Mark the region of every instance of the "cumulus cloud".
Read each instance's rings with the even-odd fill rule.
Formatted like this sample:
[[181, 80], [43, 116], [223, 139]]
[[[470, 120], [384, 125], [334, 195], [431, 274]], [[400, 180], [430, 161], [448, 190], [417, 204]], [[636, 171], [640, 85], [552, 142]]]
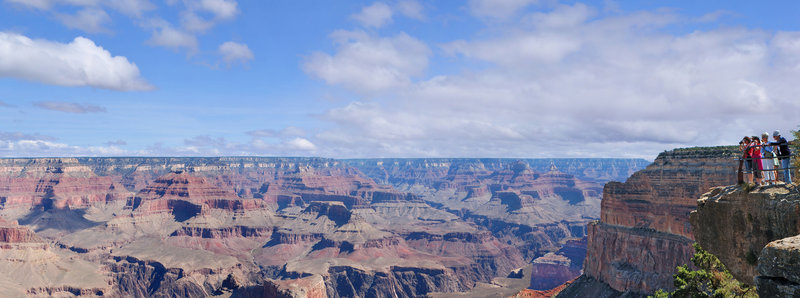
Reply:
[[54, 137], [33, 133], [14, 132], [0, 131], [0, 156], [7, 157], [28, 157], [51, 156], [98, 156], [121, 155], [129, 153], [113, 144], [104, 146], [77, 146], [56, 142]]
[[362, 25], [366, 27], [379, 28], [384, 26], [392, 21], [392, 16], [393, 12], [390, 6], [384, 3], [380, 2], [375, 2], [370, 5], [365, 7], [358, 13], [351, 16], [351, 18], [355, 20]]
[[325, 81], [329, 84], [342, 86], [360, 92], [374, 92], [410, 85], [412, 77], [421, 76], [428, 66], [428, 61], [431, 51], [425, 43], [404, 33], [400, 33], [392, 37], [380, 37], [371, 35], [362, 31], [347, 31], [339, 30], [330, 35], [337, 45], [337, 52], [331, 55], [317, 51], [305, 59], [303, 67], [306, 72]]
[[198, 51], [198, 42], [196, 36], [192, 34], [176, 28], [165, 22], [156, 22], [151, 38], [147, 41], [150, 45], [166, 47], [176, 51], [178, 51], [182, 49], [187, 51], [191, 55]]
[[[320, 151], [332, 156], [496, 156], [500, 157], [601, 156], [653, 157], [659, 152], [677, 147], [733, 144], [745, 134], [797, 127], [794, 112], [800, 109], [800, 103], [793, 99], [800, 89], [794, 80], [800, 73], [800, 32], [769, 32], [739, 28], [717, 28], [676, 33], [671, 26], [692, 20], [675, 12], [665, 11], [606, 14], [595, 8], [578, 3], [573, 5], [558, 5], [545, 12], [533, 12], [505, 25], [492, 24], [497, 33], [445, 43], [442, 48], [448, 53], [456, 55], [456, 63], [483, 65], [461, 73], [441, 74], [416, 82], [406, 81], [403, 89], [374, 88], [376, 101], [355, 100], [343, 106], [328, 110], [319, 118], [334, 124], [333, 128], [318, 133], [312, 139]], [[334, 56], [325, 56], [332, 61], [346, 53], [346, 42]], [[327, 83], [344, 85], [341, 76]]]
[[246, 44], [229, 41], [222, 44], [218, 47], [218, 51], [220, 55], [222, 55], [223, 60], [229, 67], [236, 62], [246, 65], [251, 60], [255, 58], [252, 52]]
[[186, 9], [181, 13], [181, 25], [187, 30], [193, 32], [203, 32], [223, 21], [232, 20], [238, 13], [238, 3], [234, 0], [183, 0]]
[[368, 28], [381, 28], [389, 24], [393, 21], [393, 16], [397, 14], [414, 19], [421, 20], [425, 18], [423, 11], [423, 6], [414, 0], [405, 0], [397, 2], [393, 7], [383, 2], [375, 2], [368, 6], [363, 7], [361, 11], [350, 16], [350, 18], [354, 20], [362, 26]]
[[[158, 13], [149, 13], [159, 8], [150, 0], [2, 0], [10, 4], [41, 11], [48, 14], [68, 27], [90, 33], [112, 33], [109, 23], [113, 22], [107, 11], [116, 11], [129, 17], [142, 29], [151, 31], [151, 37], [145, 42], [150, 45], [167, 48], [177, 52], [185, 52], [189, 56], [195, 55], [199, 50], [198, 36], [222, 22], [233, 20], [239, 13], [238, 1], [234, 0], [170, 0], [166, 1], [168, 5], [175, 6], [178, 16], [177, 20], [168, 21], [160, 17]], [[227, 55], [233, 61], [244, 62], [251, 59], [242, 51]]]
[[17, 78], [49, 84], [64, 86], [84, 86], [123, 91], [140, 91], [154, 89], [140, 75], [138, 67], [123, 56], [113, 56], [105, 49], [95, 44], [92, 40], [79, 36], [69, 43], [63, 43], [31, 38], [15, 33], [0, 32], [0, 76]]
[[87, 8], [79, 11], [75, 15], [65, 14], [58, 14], [57, 17], [63, 24], [70, 28], [77, 29], [90, 33], [94, 33], [111, 32], [104, 25], [112, 20], [104, 10], [95, 8]]
[[313, 143], [306, 139], [297, 137], [290, 140], [285, 143], [288, 147], [288, 149], [292, 150], [305, 151], [311, 151], [316, 150], [316, 146]]
[[196, 2], [199, 9], [212, 13], [218, 18], [223, 19], [229, 19], [234, 17], [238, 12], [238, 3], [234, 0], [201, 0]]
[[124, 14], [135, 17], [141, 17], [144, 12], [151, 11], [157, 7], [148, 0], [109, 0], [104, 2], [108, 6]]
[[405, 0], [397, 3], [396, 8], [399, 13], [410, 18], [421, 20], [425, 18], [423, 11], [423, 6], [419, 2], [412, 0]]
[[89, 104], [81, 104], [69, 102], [51, 101], [40, 101], [38, 102], [34, 102], [33, 105], [39, 108], [47, 110], [78, 114], [93, 113], [106, 112], [105, 108], [100, 106]]

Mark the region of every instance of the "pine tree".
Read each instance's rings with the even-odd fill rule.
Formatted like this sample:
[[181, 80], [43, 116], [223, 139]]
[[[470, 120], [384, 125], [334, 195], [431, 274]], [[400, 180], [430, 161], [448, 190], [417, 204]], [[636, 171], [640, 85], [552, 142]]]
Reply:
[[692, 270], [687, 264], [677, 267], [678, 271], [674, 276], [674, 285], [676, 289], [672, 292], [667, 292], [663, 290], [659, 290], [650, 297], [663, 298], [671, 297], [682, 298], [691, 298], [712, 297], [716, 298], [731, 297], [758, 297], [755, 288], [741, 283], [734, 278], [723, 264], [717, 257], [701, 248], [699, 244], [694, 243], [695, 254], [692, 258], [692, 262], [698, 270]]

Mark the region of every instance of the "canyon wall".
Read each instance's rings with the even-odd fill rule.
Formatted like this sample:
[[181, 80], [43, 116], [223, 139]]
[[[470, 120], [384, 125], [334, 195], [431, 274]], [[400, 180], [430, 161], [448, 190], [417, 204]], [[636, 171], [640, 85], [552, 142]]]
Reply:
[[704, 249], [718, 257], [737, 280], [751, 285], [756, 284], [760, 297], [797, 297], [800, 293], [800, 225], [800, 193], [794, 185], [779, 184], [752, 188], [739, 186], [718, 187], [707, 193], [697, 201], [697, 210], [691, 213], [691, 223], [696, 240]]
[[689, 219], [690, 212], [695, 209], [697, 199], [712, 187], [736, 184], [737, 163], [734, 159], [737, 155], [735, 148], [727, 147], [677, 149], [661, 153], [652, 164], [634, 174], [624, 183], [614, 182], [607, 183], [604, 188], [600, 220], [588, 225], [588, 245], [583, 276], [560, 293], [558, 297], [613, 297], [621, 295], [639, 295], [651, 293], [658, 289], [671, 289], [676, 267], [690, 262], [693, 251], [691, 244], [694, 240]]

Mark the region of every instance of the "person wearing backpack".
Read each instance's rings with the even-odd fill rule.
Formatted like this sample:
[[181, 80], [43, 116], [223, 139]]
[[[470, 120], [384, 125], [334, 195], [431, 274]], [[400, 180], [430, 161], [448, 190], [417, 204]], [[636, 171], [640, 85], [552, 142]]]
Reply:
[[775, 130], [773, 133], [774, 142], [771, 142], [770, 145], [775, 145], [777, 149], [777, 155], [780, 162], [780, 167], [782, 171], [782, 177], [785, 183], [790, 184], [792, 183], [790, 169], [790, 158], [791, 154], [788, 141], [783, 137], [781, 136], [779, 131]]

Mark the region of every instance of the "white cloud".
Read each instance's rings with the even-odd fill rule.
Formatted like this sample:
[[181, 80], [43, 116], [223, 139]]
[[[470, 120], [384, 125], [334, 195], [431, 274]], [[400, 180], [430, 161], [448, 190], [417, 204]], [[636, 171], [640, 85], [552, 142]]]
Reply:
[[112, 56], [109, 52], [85, 37], [78, 37], [69, 43], [61, 43], [38, 39], [35, 40], [15, 33], [0, 32], [0, 76], [17, 78], [62, 86], [83, 86], [124, 91], [133, 91], [150, 90], [154, 88], [141, 78], [138, 67], [123, 56]]
[[431, 51], [425, 43], [404, 33], [397, 34], [393, 37], [376, 37], [361, 31], [336, 31], [331, 36], [338, 45], [337, 51], [334, 55], [318, 52], [314, 53], [306, 59], [303, 68], [308, 73], [322, 79], [331, 85], [341, 85], [347, 88], [361, 92], [375, 92], [409, 85], [412, 77], [421, 76], [426, 69]]
[[144, 12], [151, 11], [157, 7], [148, 0], [108, 0], [104, 3], [108, 6], [124, 14], [131, 16], [137, 17], [141, 17]]
[[52, 141], [52, 138], [38, 135], [31, 135], [19, 133], [12, 133], [12, 138], [6, 138], [2, 137], [7, 133], [0, 132], [0, 156], [7, 157], [29, 157], [52, 156], [102, 156], [129, 155], [131, 153], [115, 145], [97, 146], [76, 146]]
[[104, 25], [112, 20], [104, 10], [95, 8], [87, 8], [79, 11], [75, 15], [63, 14], [58, 14], [57, 17], [63, 24], [70, 28], [78, 29], [90, 33], [94, 33], [111, 32]]
[[316, 150], [316, 146], [311, 142], [307, 139], [298, 137], [290, 140], [286, 143], [288, 149], [292, 150], [307, 151], [311, 151]]
[[182, 49], [187, 51], [191, 55], [198, 51], [198, 43], [197, 39], [194, 35], [173, 27], [167, 23], [157, 22], [162, 24], [156, 25], [151, 37], [148, 41], [149, 44], [156, 46], [160, 46], [172, 49], [173, 50], [178, 51]]
[[[203, 32], [215, 26], [220, 22], [233, 19], [238, 13], [238, 3], [233, 0], [184, 0], [185, 10], [180, 14], [181, 24], [185, 30], [193, 32]], [[210, 14], [210, 16], [204, 16]]]
[[254, 56], [252, 52], [246, 44], [238, 43], [229, 41], [222, 44], [218, 47], [218, 51], [220, 55], [222, 55], [223, 59], [228, 66], [238, 62], [243, 65], [247, 65], [250, 60], [254, 59]]
[[[108, 25], [112, 20], [107, 11], [116, 11], [129, 17], [137, 25], [143, 29], [152, 31], [151, 37], [145, 42], [149, 45], [163, 47], [179, 52], [186, 52], [188, 56], [192, 56], [199, 52], [198, 36], [204, 33], [220, 23], [234, 19], [240, 13], [237, 0], [167, 0], [167, 5], [173, 6], [177, 12], [178, 19], [168, 21], [161, 18], [158, 11], [154, 12], [159, 7], [148, 0], [0, 0], [13, 5], [42, 11], [61, 22], [67, 27], [84, 31], [88, 33], [108, 33], [112, 32]], [[235, 58], [239, 62], [244, 62], [249, 59], [246, 55]]]
[[384, 26], [392, 21], [392, 16], [393, 12], [390, 6], [384, 3], [380, 2], [375, 2], [369, 6], [364, 7], [360, 12], [351, 16], [355, 20], [365, 27], [380, 28]]
[[546, 32], [530, 34], [526, 32], [500, 39], [467, 43], [463, 41], [459, 41], [453, 42], [444, 46], [445, 50], [452, 53], [460, 53], [468, 57], [472, 57], [484, 60], [507, 65], [517, 65], [544, 62], [557, 62], [570, 54], [577, 52], [581, 47], [581, 40], [571, 38], [558, 33]]
[[521, 10], [526, 7], [537, 2], [537, 0], [470, 0], [468, 5], [472, 14], [479, 17], [487, 17], [497, 19], [504, 19], [512, 16], [516, 14]]
[[538, 27], [549, 28], [568, 28], [576, 26], [586, 22], [587, 20], [596, 15], [597, 11], [593, 8], [581, 3], [577, 3], [571, 6], [567, 5], [558, 5], [552, 12], [536, 12], [529, 15], [521, 22], [526, 23], [528, 22]]
[[202, 32], [206, 31], [211, 28], [215, 25], [215, 21], [205, 19], [199, 16], [193, 11], [185, 11], [181, 13], [180, 19], [182, 27], [189, 31], [196, 32]]
[[421, 20], [425, 19], [423, 11], [423, 6], [416, 1], [412, 0], [405, 0], [397, 3], [396, 8], [399, 13], [410, 18]]
[[[461, 55], [453, 64], [482, 65], [459, 73], [437, 75], [422, 81], [405, 81], [401, 89], [373, 88], [373, 101], [356, 100], [328, 111], [320, 118], [333, 124], [332, 128], [318, 133], [310, 139], [325, 156], [467, 156], [530, 157], [619, 156], [652, 158], [659, 152], [677, 147], [734, 144], [743, 136], [776, 129], [794, 129], [797, 124], [796, 111], [800, 109], [796, 96], [800, 90], [795, 81], [800, 73], [800, 33], [723, 28], [676, 33], [671, 26], [691, 19], [668, 11], [605, 14], [583, 4], [556, 6], [549, 12], [533, 13], [507, 24], [492, 24], [494, 34], [448, 43], [442, 47], [447, 51]], [[345, 42], [336, 54], [324, 58], [351, 62], [358, 59], [338, 59], [348, 53]], [[355, 86], [338, 73], [327, 83]], [[368, 82], [372, 76], [364, 75], [361, 80]], [[306, 68], [309, 73], [326, 78]], [[382, 39], [371, 35], [370, 40]]]
[[198, 5], [199, 9], [212, 13], [219, 19], [230, 19], [234, 17], [238, 12], [237, 3], [235, 0], [200, 0]]

